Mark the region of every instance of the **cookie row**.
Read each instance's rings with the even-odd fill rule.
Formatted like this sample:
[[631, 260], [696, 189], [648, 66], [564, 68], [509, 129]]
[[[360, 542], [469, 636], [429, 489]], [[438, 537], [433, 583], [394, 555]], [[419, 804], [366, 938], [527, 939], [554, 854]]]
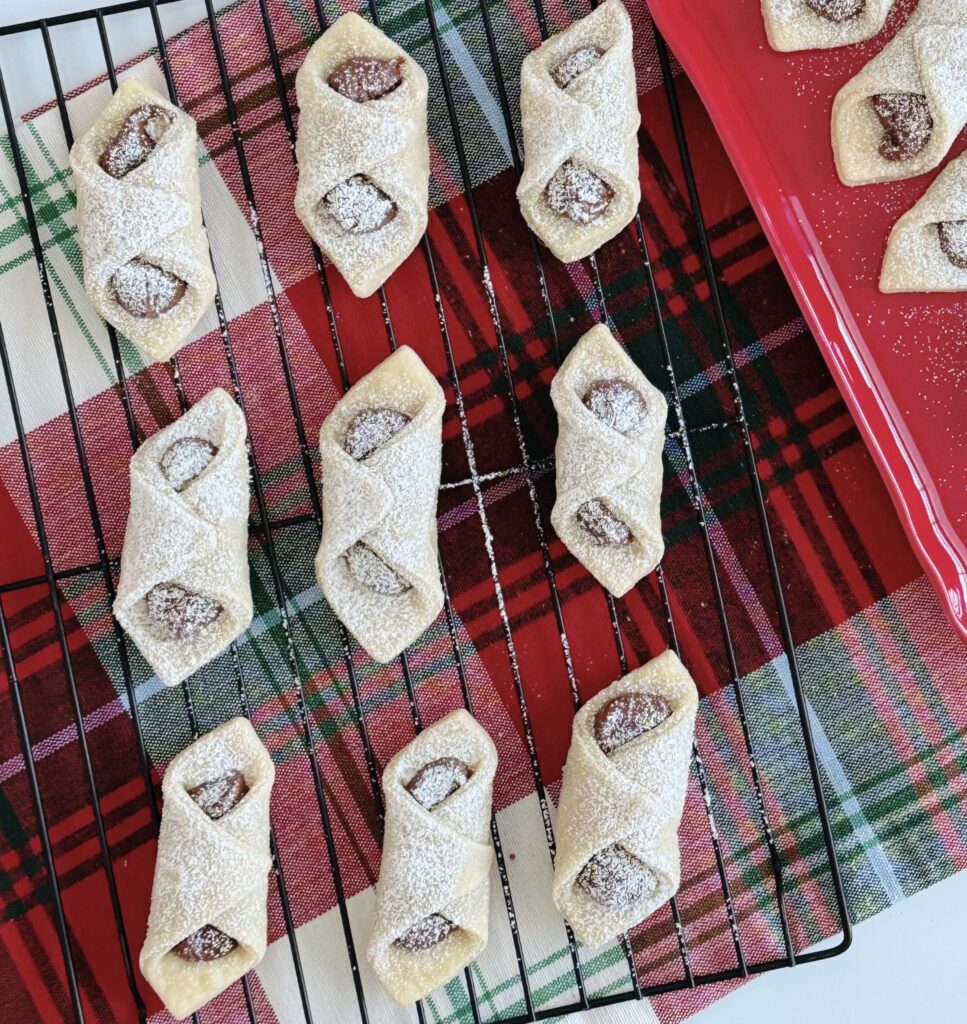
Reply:
[[[323, 533], [314, 565], [320, 588], [335, 613], [375, 661], [390, 661], [416, 640], [443, 610], [436, 519], [441, 470], [444, 391], [416, 354], [404, 345], [358, 382], [337, 404], [321, 426], [319, 446], [323, 483]], [[130, 503], [114, 613], [163, 684], [176, 685], [218, 655], [249, 626], [253, 612], [247, 555], [249, 494], [245, 415], [225, 391], [214, 389], [179, 419], [147, 440], [131, 458]], [[599, 324], [581, 338], [552, 381], [551, 396], [560, 420], [556, 449], [557, 495], [550, 519], [563, 543], [601, 584], [619, 598], [656, 567], [663, 554], [660, 505], [666, 400], [636, 366], [607, 328]]]
[[[832, 146], [839, 178], [848, 186], [895, 181], [922, 175], [938, 167], [967, 123], [967, 0], [920, 0], [919, 6], [896, 36], [837, 93], [832, 110]], [[944, 169], [917, 203], [897, 223], [890, 234], [880, 276], [882, 292], [957, 292], [967, 290], [967, 156], [961, 156]], [[774, 49], [785, 51], [842, 46], [870, 39], [883, 28], [895, 0], [761, 0], [768, 38]]]
[[[680, 880], [678, 830], [684, 807], [698, 696], [694, 683], [674, 652], [668, 651], [601, 691], [577, 712], [563, 775], [556, 822], [556, 855], [551, 891], [553, 901], [578, 938], [592, 947], [609, 941], [645, 919], [676, 894]], [[172, 761], [163, 780], [164, 807], [146, 939], [140, 955], [141, 970], [175, 1018], [186, 1018], [260, 962], [267, 943], [267, 876], [271, 867], [269, 808], [274, 766], [248, 720], [237, 717], [196, 741]], [[367, 950], [371, 968], [395, 1001], [408, 1006], [452, 979], [483, 951], [488, 942], [493, 784], [498, 768], [497, 750], [486, 731], [462, 709], [439, 720], [398, 752], [384, 769], [385, 830], [374, 917]]]
[[[347, 12], [311, 47], [295, 79], [300, 116], [297, 146], [299, 173], [294, 209], [311, 237], [359, 297], [371, 296], [415, 248], [427, 227], [428, 197], [427, 77], [416, 61], [379, 30], [356, 14]], [[181, 348], [215, 297], [216, 287], [200, 203], [196, 124], [190, 116], [140, 81], [125, 78], [91, 129], [73, 145], [70, 158], [77, 195], [79, 232], [86, 290], [100, 315], [132, 341], [147, 359], [163, 361]], [[548, 41], [524, 60], [521, 71], [521, 111], [526, 165], [517, 191], [524, 219], [559, 259], [570, 262], [588, 255], [631, 222], [639, 203], [636, 133], [639, 123], [630, 20], [620, 0], [607, 0], [595, 12]]]

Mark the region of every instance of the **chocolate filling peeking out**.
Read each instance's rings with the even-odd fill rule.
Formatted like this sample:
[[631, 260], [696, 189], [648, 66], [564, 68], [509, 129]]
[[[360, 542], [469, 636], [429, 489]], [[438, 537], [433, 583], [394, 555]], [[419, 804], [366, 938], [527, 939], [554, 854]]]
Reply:
[[900, 92], [874, 95], [870, 97], [870, 103], [883, 128], [883, 136], [879, 145], [879, 152], [887, 161], [898, 162], [913, 159], [921, 153], [929, 142], [933, 128], [933, 120], [926, 96], [915, 93]]
[[134, 258], [117, 269], [111, 278], [110, 283], [115, 299], [119, 306], [135, 318], [152, 320], [161, 317], [176, 307], [185, 296], [188, 286], [186, 281], [156, 265], [139, 258]]
[[616, 843], [600, 851], [585, 864], [575, 881], [575, 885], [601, 905], [614, 909], [626, 907], [653, 892], [657, 886], [657, 878], [640, 860]]
[[325, 212], [346, 234], [365, 234], [377, 231], [395, 219], [398, 209], [394, 201], [365, 175], [357, 174], [333, 187], [320, 201]]
[[421, 805], [430, 810], [440, 804], [469, 781], [473, 770], [461, 759], [453, 757], [443, 757], [430, 762], [423, 766], [405, 786], [405, 787]]
[[597, 418], [622, 435], [627, 435], [640, 430], [644, 422], [647, 410], [646, 402], [638, 390], [623, 380], [617, 379], [603, 379], [592, 382], [583, 396], [583, 403]]
[[457, 930], [457, 926], [442, 915], [434, 913], [417, 922], [395, 940], [393, 945], [408, 952], [425, 952], [440, 944], [452, 933]]
[[411, 418], [407, 414], [391, 408], [369, 408], [361, 411], [353, 418], [348, 427], [344, 439], [344, 448], [357, 462], [366, 459], [384, 445], [410, 422]]
[[164, 582], [156, 585], [147, 592], [145, 599], [148, 613], [170, 640], [184, 641], [192, 639], [217, 620], [223, 609], [219, 604], [207, 596], [190, 591], [173, 582]]
[[412, 589], [410, 584], [361, 540], [348, 548], [344, 556], [350, 573], [357, 581], [382, 596], [393, 597], [400, 596]]
[[604, 704], [595, 715], [593, 728], [595, 739], [604, 753], [608, 754], [665, 721], [671, 714], [670, 704], [664, 696], [650, 691], [625, 693]]
[[949, 221], [937, 223], [940, 245], [942, 250], [951, 264], [960, 269], [967, 270], [967, 220]]
[[233, 771], [221, 776], [201, 783], [187, 790], [190, 797], [212, 820], [218, 820], [239, 804], [250, 789], [242, 772]]
[[551, 74], [556, 84], [561, 88], [565, 88], [580, 75], [594, 65], [605, 52], [600, 47], [591, 45], [579, 48], [563, 59], [553, 70]]
[[579, 506], [576, 514], [578, 523], [599, 545], [606, 546], [621, 547], [629, 545], [634, 541], [634, 536], [626, 524], [600, 499], [592, 499]]
[[806, 5], [818, 15], [833, 23], [841, 23], [857, 18], [865, 9], [867, 0], [805, 0]]
[[206, 924], [173, 947], [172, 952], [185, 961], [199, 963], [210, 962], [224, 957], [238, 947], [237, 941], [211, 924]]
[[100, 167], [113, 177], [119, 179], [145, 162], [172, 123], [172, 118], [167, 110], [155, 104], [144, 104], [128, 114], [117, 133], [104, 150], [99, 159]]
[[187, 436], [177, 440], [165, 451], [160, 460], [160, 467], [167, 480], [176, 491], [181, 491], [208, 467], [217, 454], [218, 449], [206, 439], [195, 436]]
[[546, 202], [553, 211], [583, 226], [591, 223], [602, 215], [610, 205], [615, 195], [613, 188], [586, 165], [569, 159], [562, 164], [550, 179], [545, 189]]
[[396, 90], [402, 83], [402, 69], [404, 62], [402, 57], [387, 59], [370, 56], [358, 56], [349, 58], [338, 65], [328, 76], [327, 83], [332, 89], [351, 100], [360, 103], [376, 100]]

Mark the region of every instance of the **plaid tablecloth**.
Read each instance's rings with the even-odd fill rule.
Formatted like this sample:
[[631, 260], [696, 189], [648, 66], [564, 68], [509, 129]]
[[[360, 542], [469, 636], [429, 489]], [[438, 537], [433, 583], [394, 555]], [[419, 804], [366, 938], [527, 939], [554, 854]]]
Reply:
[[[257, 617], [240, 645], [183, 688], [165, 691], [129, 645], [134, 692], [153, 780], [192, 737], [246, 706], [279, 767], [272, 816], [315, 1019], [354, 1020], [355, 1002], [297, 694], [300, 688], [329, 807], [356, 947], [364, 949], [381, 834], [340, 632], [313, 581], [313, 493], [280, 360], [282, 337], [310, 447], [343, 385], [309, 242], [291, 210], [295, 176], [256, 0], [241, 0], [218, 18], [263, 241], [257, 242], [206, 23], [168, 42], [180, 102], [198, 120], [203, 144], [203, 198], [231, 341], [269, 515], [289, 523], [273, 531], [293, 646], [290, 650], [262, 533], [254, 531], [251, 552]], [[888, 498], [697, 100], [682, 82], [682, 101], [773, 530], [852, 915], [862, 919], [967, 865], [965, 656], [905, 540]], [[518, 444], [424, 4], [390, 0], [379, 4], [384, 26], [431, 74], [432, 198], [430, 245], [469, 430], [462, 431], [426, 261], [417, 250], [386, 287], [396, 341], [414, 346], [448, 390], [440, 546], [454, 601], [453, 635], [443, 617], [410, 653], [409, 670], [424, 723], [461, 702], [454, 642], [478, 713], [502, 754], [495, 801], [536, 1006], [573, 1001], [574, 979], [563, 927], [547, 906], [549, 863], [506, 640], [509, 631], [550, 797], [566, 752], [573, 699], [531, 503]], [[705, 695], [697, 730], [727, 876], [749, 959], [782, 955], [770, 873], [695, 506], [702, 502], [712, 538], [772, 827], [784, 861], [793, 938], [798, 948], [835, 930], [836, 918], [743, 451], [736, 430], [718, 427], [735, 416], [644, 2], [629, 3], [637, 28], [644, 221], [702, 489], [694, 494], [680, 440], [668, 438], [663, 508], [666, 582], [683, 655]], [[59, 112], [54, 104], [26, 115], [18, 131], [98, 512], [92, 521], [7, 137], [0, 141], [0, 315], [55, 571], [94, 566], [60, 580], [60, 606], [128, 940], [135, 956], [144, 933], [156, 834], [99, 556], [117, 557], [123, 537], [131, 445], [107, 334], [83, 294], [73, 194]], [[42, 584], [3, 594], [9, 642], [0, 697], [0, 1020], [72, 1019], [22, 747], [14, 723], [8, 664], [16, 668], [88, 1021], [134, 1020], [50, 598]], [[521, 412], [520, 421], [561, 600], [574, 679], [585, 698], [621, 673], [603, 593], [549, 532], [555, 424], [547, 388], [554, 371], [551, 332], [527, 236], [513, 197], [517, 179], [478, 6], [469, 0], [434, 5]], [[702, 795], [693, 777], [683, 827], [682, 923], [696, 973], [735, 965], [731, 928], [722, 903]], [[599, 267], [614, 329], [658, 386], [668, 382], [636, 239], [630, 230], [600, 253]], [[38, 533], [9, 403], [0, 398], [0, 583], [42, 574]], [[354, 646], [349, 654], [377, 770], [412, 733], [412, 713], [402, 666], [376, 667]], [[259, 1022], [302, 1020], [277, 888], [272, 886], [269, 953], [250, 983]], [[379, 300], [357, 301], [330, 271], [333, 316], [352, 381], [389, 351]], [[492, 945], [472, 973], [484, 1017], [524, 1006], [501, 895], [496, 894]], [[588, 265], [565, 268], [547, 256], [548, 291], [563, 352], [601, 315]], [[142, 438], [179, 415], [179, 398], [169, 366], [147, 366], [120, 340], [129, 392]], [[632, 667], [668, 646], [666, 615], [653, 577], [617, 605], [622, 635]], [[501, 0], [490, 7], [517, 126], [516, 69], [540, 37], [532, 4]], [[179, 360], [187, 401], [232, 383], [214, 311]], [[287, 87], [320, 26], [310, 0], [268, 0]], [[677, 934], [666, 911], [633, 936], [647, 984], [680, 977]], [[589, 993], [628, 988], [625, 955], [615, 947], [581, 954]], [[110, 91], [103, 80], [72, 93], [67, 107], [75, 135], [92, 122]], [[716, 985], [652, 1001], [661, 1021], [678, 1021], [725, 990]], [[432, 1021], [471, 1020], [460, 979], [427, 1002]], [[204, 1022], [248, 1020], [238, 985], [202, 1013]], [[373, 1022], [413, 1019], [384, 1003], [366, 976]], [[144, 54], [127, 70], [165, 87], [157, 54]], [[552, 29], [585, 12], [578, 3], [547, 4]], [[648, 1020], [646, 1006], [603, 1010], [601, 1020]], [[482, 487], [480, 503], [469, 485], [468, 433]], [[169, 1020], [142, 982], [151, 1020]], [[485, 549], [485, 535], [494, 548], [500, 601]], [[261, 252], [278, 306], [267, 298]]]

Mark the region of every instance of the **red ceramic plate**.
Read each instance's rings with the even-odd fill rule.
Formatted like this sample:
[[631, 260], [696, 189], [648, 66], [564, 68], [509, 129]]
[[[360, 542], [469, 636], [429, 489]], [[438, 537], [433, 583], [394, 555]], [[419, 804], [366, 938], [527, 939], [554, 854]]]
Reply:
[[[829, 139], [830, 106], [837, 91], [900, 28], [917, 3], [899, 0], [882, 35], [866, 44], [829, 51], [777, 54], [767, 44], [758, 0], [649, 0], [654, 20], [704, 101], [836, 381], [884, 477], [912, 545], [961, 635], [967, 635], [967, 299], [954, 295], [886, 296], [877, 289], [881, 258], [891, 226], [923, 193], [937, 172], [901, 183], [849, 188], [838, 182]], [[965, 149], [961, 138], [951, 156]]]

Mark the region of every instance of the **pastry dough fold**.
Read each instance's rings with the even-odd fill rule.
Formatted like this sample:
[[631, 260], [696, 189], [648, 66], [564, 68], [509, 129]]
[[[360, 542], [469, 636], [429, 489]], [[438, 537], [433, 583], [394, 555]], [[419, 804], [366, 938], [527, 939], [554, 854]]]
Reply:
[[[967, 122], [967, 0], [923, 0], [908, 22], [890, 43], [841, 89], [835, 98], [832, 115], [832, 141], [838, 172], [844, 184], [855, 185], [904, 179], [920, 175], [938, 166]], [[871, 95], [909, 92], [926, 96], [933, 122], [931, 135], [922, 151], [912, 159], [889, 161], [878, 152], [883, 129], [870, 103]]]
[[[497, 751], [485, 730], [464, 710], [447, 715], [418, 736], [392, 759], [383, 773], [386, 822], [381, 869], [377, 887], [375, 922], [367, 953], [374, 970], [392, 997], [403, 1006], [426, 996], [476, 958], [487, 944], [489, 912], [489, 874], [493, 853], [488, 834], [492, 810], [492, 786], [497, 764]], [[428, 763], [443, 757], [460, 758], [474, 771], [467, 782], [431, 811], [422, 806], [404, 786]], [[432, 914], [440, 914], [458, 927], [436, 947], [419, 953], [402, 950], [392, 943], [412, 926]]]
[[[603, 586], [619, 598], [656, 567], [664, 551], [659, 514], [662, 483], [662, 455], [667, 403], [661, 392], [650, 384], [605, 325], [597, 325], [584, 335], [563, 363], [551, 384], [551, 397], [560, 422], [556, 450], [557, 497], [550, 517], [555, 530], [568, 549]], [[592, 382], [615, 377], [633, 386], [645, 400], [646, 409], [643, 427], [630, 436], [622, 435], [596, 417], [583, 403], [583, 397]], [[635, 538], [630, 545], [619, 547], [600, 544], [577, 522], [577, 511], [584, 503], [598, 498], [628, 526]]]
[[[164, 804], [147, 933], [139, 960], [142, 973], [176, 1019], [187, 1017], [256, 965], [264, 955], [267, 937], [267, 888], [271, 859], [269, 849], [269, 809], [275, 766], [247, 719], [238, 717], [214, 729], [180, 753], [170, 764], [162, 782]], [[237, 806], [215, 821], [188, 795], [188, 789], [233, 771], [242, 772], [249, 789]], [[171, 951], [173, 947], [205, 925], [213, 925], [238, 943], [237, 947], [221, 958], [206, 962], [188, 962]]]
[[949, 164], [939, 175], [916, 204], [898, 220], [889, 237], [880, 279], [880, 289], [884, 292], [958, 292], [967, 290], [967, 269], [954, 265], [941, 248], [938, 225], [945, 222], [967, 222], [967, 153]]
[[773, 49], [782, 52], [832, 48], [855, 44], [870, 39], [882, 30], [894, 0], [866, 0], [863, 10], [854, 17], [842, 22], [831, 21], [810, 8], [805, 0], [762, 0], [762, 11], [768, 40]]
[[[196, 125], [192, 118], [144, 83], [128, 77], [121, 84], [93, 126], [72, 146], [70, 161], [77, 196], [79, 241], [84, 255], [84, 284], [93, 305], [101, 316], [132, 341], [149, 361], [165, 360], [180, 349], [213, 300], [216, 288], [201, 211]], [[110, 281], [117, 270], [137, 257], [185, 280], [188, 290], [175, 308], [154, 319], [135, 317], [118, 304]], [[118, 180], [101, 168], [98, 160], [129, 114], [145, 104], [164, 108], [172, 121], [147, 159]]]
[[[411, 252], [424, 233], [427, 222], [429, 163], [427, 132], [427, 77], [420, 66], [381, 31], [353, 12], [343, 14], [310, 49], [295, 78], [300, 115], [297, 149], [299, 176], [294, 205], [298, 216], [321, 250], [330, 258], [357, 296], [363, 299], [376, 291]], [[321, 200], [331, 189], [355, 175], [364, 175], [398, 205], [395, 218], [377, 231], [359, 234], [346, 233], [321, 207]], [[401, 86], [377, 100], [357, 103], [328, 86], [326, 77], [345, 59], [363, 56], [403, 60]]]
[[[667, 651], [597, 694], [575, 716], [556, 820], [557, 853], [552, 889], [555, 904], [583, 942], [595, 946], [611, 939], [647, 917], [676, 893], [681, 876], [677, 832], [684, 806], [698, 697], [694, 682], [674, 652]], [[655, 875], [656, 885], [639, 899], [623, 907], [609, 907], [597, 902], [574, 883], [581, 871], [592, 857], [616, 843], [639, 860]], [[671, 715], [655, 728], [605, 755], [594, 736], [594, 717], [602, 705], [623, 694], [645, 691], [663, 695], [671, 706]]]
[[[438, 615], [444, 604], [439, 576], [436, 513], [441, 467], [441, 434], [445, 397], [439, 385], [413, 350], [404, 345], [349, 390], [322, 424], [320, 439], [324, 514], [322, 538], [315, 565], [320, 587], [333, 610], [375, 661], [388, 662], [414, 641]], [[343, 447], [347, 428], [360, 411], [388, 407], [410, 416], [410, 422], [364, 461], [357, 461]], [[382, 595], [359, 581], [351, 574], [344, 554], [357, 542], [362, 542], [411, 587], [397, 596]]]
[[[620, 0], [609, 0], [563, 32], [552, 37], [525, 58], [521, 70], [521, 119], [526, 164], [517, 190], [521, 211], [529, 226], [559, 260], [570, 262], [586, 257], [626, 226], [633, 218], [640, 200], [636, 131], [640, 123], [632, 50], [633, 38], [630, 18]], [[589, 224], [581, 225], [548, 207], [544, 192], [548, 182], [565, 161], [574, 160], [586, 165], [612, 188], [615, 194], [606, 211]], [[595, 46], [605, 51], [596, 62], [562, 89], [551, 75], [565, 58], [581, 48]]]
[[[247, 428], [243, 412], [224, 390], [215, 388], [173, 424], [147, 439], [133, 456], [130, 465], [130, 509], [125, 534], [114, 614], [164, 684], [174, 686], [212, 659], [249, 626], [253, 612], [247, 552], [248, 536], [249, 482], [246, 446]], [[188, 640], [170, 638], [149, 615], [144, 597], [155, 585], [169, 582], [217, 602], [223, 608], [215, 621]], [[218, 448], [209, 466], [180, 492], [175, 490], [161, 469], [161, 458], [174, 442], [185, 437], [201, 437]]]

